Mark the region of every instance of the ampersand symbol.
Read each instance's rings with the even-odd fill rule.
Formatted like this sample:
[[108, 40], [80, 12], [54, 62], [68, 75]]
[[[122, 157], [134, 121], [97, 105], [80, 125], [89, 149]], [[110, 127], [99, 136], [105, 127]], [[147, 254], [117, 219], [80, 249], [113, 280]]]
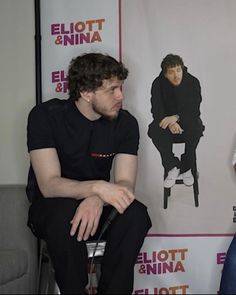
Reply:
[[57, 83], [57, 87], [55, 89], [56, 92], [62, 92], [62, 83]]
[[145, 266], [146, 265], [142, 264], [139, 269], [139, 273], [145, 273]]
[[57, 37], [55, 41], [55, 44], [60, 45], [62, 44], [62, 36], [60, 35], [58, 36]]

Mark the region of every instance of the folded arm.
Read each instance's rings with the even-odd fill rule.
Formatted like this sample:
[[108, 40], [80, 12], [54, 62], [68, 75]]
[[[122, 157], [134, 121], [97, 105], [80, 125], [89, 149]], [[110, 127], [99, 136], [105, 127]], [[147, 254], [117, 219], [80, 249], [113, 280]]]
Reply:
[[[135, 185], [137, 168], [137, 156], [124, 154], [119, 154], [115, 156], [114, 169], [114, 183], [105, 182], [97, 182], [95, 185], [95, 189], [99, 196], [102, 196], [106, 203], [110, 204], [117, 209], [118, 212], [122, 214], [133, 201], [135, 197], [133, 193]], [[88, 239], [89, 235], [94, 235], [97, 229], [97, 228], [102, 210], [101, 209], [101, 204], [96, 196], [95, 197], [91, 197], [84, 200], [77, 209], [72, 221], [71, 235], [74, 235], [79, 227], [77, 237], [78, 241], [84, 240]]]
[[135, 186], [137, 165], [137, 157], [133, 155], [119, 154], [116, 156], [114, 166], [114, 183], [110, 183], [102, 180], [82, 181], [74, 180], [62, 177], [61, 174], [61, 168], [56, 149], [54, 148], [46, 148], [44, 149], [38, 149], [30, 152], [30, 157], [33, 169], [40, 189], [44, 197], [65, 197], [79, 199], [84, 199], [80, 204], [76, 211], [74, 216], [71, 221], [71, 235], [74, 235], [78, 229], [77, 239], [80, 240], [84, 239], [85, 240], [96, 232], [102, 211], [102, 208], [105, 203], [109, 204], [116, 208], [118, 212], [122, 214], [133, 201], [134, 197], [133, 191]]

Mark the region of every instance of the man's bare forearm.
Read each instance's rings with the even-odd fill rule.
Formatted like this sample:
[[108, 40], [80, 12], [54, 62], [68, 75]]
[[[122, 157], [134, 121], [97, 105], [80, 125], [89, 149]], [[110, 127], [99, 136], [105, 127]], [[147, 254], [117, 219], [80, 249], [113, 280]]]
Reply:
[[95, 195], [94, 189], [95, 185], [97, 182], [96, 180], [90, 181], [81, 181], [69, 179], [61, 177], [54, 177], [50, 179], [49, 179], [45, 185], [41, 188], [42, 194], [46, 197], [65, 197], [79, 199], [86, 198]]

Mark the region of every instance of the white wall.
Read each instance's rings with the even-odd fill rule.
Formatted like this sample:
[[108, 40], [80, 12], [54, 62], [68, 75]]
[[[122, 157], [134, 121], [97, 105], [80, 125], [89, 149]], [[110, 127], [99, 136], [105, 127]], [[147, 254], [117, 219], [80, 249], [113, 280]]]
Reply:
[[26, 147], [26, 120], [28, 112], [35, 103], [34, 47], [34, 0], [0, 0], [0, 34], [1, 38], [0, 45], [0, 63], [1, 67], [0, 76], [0, 136], [0, 184], [25, 184], [29, 162], [28, 161], [28, 155]]

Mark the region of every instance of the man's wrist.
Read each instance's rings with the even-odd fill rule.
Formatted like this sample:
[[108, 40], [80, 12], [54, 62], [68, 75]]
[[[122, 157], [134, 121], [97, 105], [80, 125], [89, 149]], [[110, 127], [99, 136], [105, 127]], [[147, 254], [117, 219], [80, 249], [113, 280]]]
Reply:
[[96, 180], [92, 182], [91, 186], [91, 190], [92, 194], [97, 195], [99, 196], [100, 192], [100, 186], [103, 181], [104, 180]]

